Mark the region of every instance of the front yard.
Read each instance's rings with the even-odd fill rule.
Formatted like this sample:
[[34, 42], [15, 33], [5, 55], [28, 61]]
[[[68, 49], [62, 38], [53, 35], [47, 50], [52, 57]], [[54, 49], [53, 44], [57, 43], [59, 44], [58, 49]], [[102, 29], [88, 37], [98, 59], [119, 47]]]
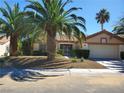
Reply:
[[16, 68], [38, 68], [53, 69], [61, 68], [65, 69], [74, 68], [94, 69], [102, 69], [106, 68], [104, 66], [100, 64], [95, 62], [95, 61], [87, 59], [82, 62], [81, 63], [80, 59], [67, 59], [63, 57], [57, 57], [55, 61], [51, 62], [52, 61], [48, 61], [47, 62], [46, 57], [39, 57], [35, 56], [37, 57], [31, 56], [26, 57], [28, 56], [23, 56], [19, 57], [13, 57], [5, 58], [4, 60], [4, 64], [6, 64], [2, 66], [2, 65], [0, 66], [5, 67], [5, 65], [10, 66]]

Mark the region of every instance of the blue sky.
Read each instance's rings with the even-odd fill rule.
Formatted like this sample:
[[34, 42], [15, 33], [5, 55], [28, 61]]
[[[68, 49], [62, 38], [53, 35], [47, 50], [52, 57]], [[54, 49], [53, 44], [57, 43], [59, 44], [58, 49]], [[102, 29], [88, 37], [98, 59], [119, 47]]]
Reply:
[[[67, 6], [69, 7], [66, 8], [73, 6], [77, 6], [82, 8], [82, 10], [77, 11], [79, 12], [74, 12], [77, 14], [84, 17], [86, 20], [86, 26], [87, 30], [86, 33], [87, 35], [97, 32], [101, 30], [99, 23], [98, 25], [95, 19], [96, 13], [100, 11], [99, 10], [103, 8], [107, 9], [110, 13], [110, 19], [109, 23], [105, 23], [104, 26], [105, 29], [111, 32], [114, 26], [115, 25], [117, 24], [119, 19], [124, 16], [124, 0], [73, 0], [73, 3]], [[23, 8], [26, 4], [29, 4], [24, 2], [26, 1], [24, 0], [0, 0], [0, 7], [4, 7], [3, 1], [7, 1], [10, 5], [12, 5], [17, 2], [19, 2], [22, 10]]]

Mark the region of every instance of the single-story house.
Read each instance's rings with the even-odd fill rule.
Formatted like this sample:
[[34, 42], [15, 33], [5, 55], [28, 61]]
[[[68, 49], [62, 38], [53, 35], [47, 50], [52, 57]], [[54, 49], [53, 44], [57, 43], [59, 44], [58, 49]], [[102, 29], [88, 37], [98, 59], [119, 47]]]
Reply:
[[[105, 30], [98, 32], [88, 36], [87, 37], [85, 42], [82, 42], [83, 46], [84, 49], [88, 49], [90, 50], [90, 54], [89, 57], [92, 58], [112, 58], [116, 59], [120, 58], [120, 52], [123, 51], [124, 51], [124, 38], [121, 37], [113, 34], [112, 33]], [[72, 49], [76, 49], [80, 48], [80, 45], [77, 39], [76, 38], [72, 38], [71, 36], [70, 40], [67, 36], [59, 36], [59, 34], [56, 38], [56, 42], [57, 50], [61, 49], [62, 50], [63, 50], [65, 56], [69, 56], [71, 55], [70, 52]], [[45, 43], [41, 43], [41, 40], [40, 40], [34, 44], [34, 50], [46, 50], [46, 46]], [[43, 39], [42, 41], [44, 41]]]
[[90, 51], [90, 58], [112, 58], [116, 59], [120, 58], [120, 52], [124, 51], [124, 38], [120, 37], [109, 32], [105, 30], [98, 32], [91, 35], [87, 36], [87, 38], [84, 44], [84, 47], [89, 49]]
[[[124, 38], [121, 37], [113, 34], [112, 33], [105, 30], [98, 32], [88, 36], [87, 37], [85, 42], [82, 42], [84, 50], [85, 49], [89, 49], [90, 51], [90, 56], [88, 57], [93, 58], [113, 58], [117, 59], [120, 58], [120, 52], [123, 51], [124, 51]], [[70, 39], [66, 36], [61, 36], [57, 35], [56, 40], [56, 47], [58, 51], [59, 49], [63, 50], [65, 56], [69, 56], [71, 55], [70, 52], [72, 49], [76, 49], [80, 48], [80, 45], [77, 39], [73, 37], [70, 38]], [[42, 41], [46, 41], [44, 40], [39, 40], [41, 39], [37, 40], [38, 41], [34, 43], [34, 48], [32, 48], [36, 51], [41, 50], [46, 50], [46, 43]]]
[[9, 43], [9, 38], [6, 38], [6, 36], [2, 35], [0, 37], [0, 57], [5, 56], [9, 56], [9, 47], [10, 41]]

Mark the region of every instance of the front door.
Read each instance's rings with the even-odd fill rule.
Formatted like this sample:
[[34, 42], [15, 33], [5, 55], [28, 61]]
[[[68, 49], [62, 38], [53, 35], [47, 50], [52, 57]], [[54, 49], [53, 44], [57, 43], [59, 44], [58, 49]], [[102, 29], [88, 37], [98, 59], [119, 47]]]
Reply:
[[71, 56], [71, 53], [73, 45], [71, 44], [60, 44], [60, 48], [63, 52], [65, 57], [66, 56]]

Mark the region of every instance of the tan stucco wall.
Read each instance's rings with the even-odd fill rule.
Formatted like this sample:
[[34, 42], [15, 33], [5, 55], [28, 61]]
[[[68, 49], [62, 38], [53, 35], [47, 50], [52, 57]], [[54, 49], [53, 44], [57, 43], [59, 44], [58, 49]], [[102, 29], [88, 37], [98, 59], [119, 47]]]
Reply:
[[88, 39], [87, 38], [86, 42], [95, 43], [102, 43], [100, 42], [101, 38], [107, 38], [107, 43], [124, 43], [124, 42], [121, 41], [117, 39], [112, 36], [108, 35], [104, 33], [102, 33], [96, 36]]
[[60, 49], [60, 44], [69, 44], [73, 45], [73, 49], [77, 48], [79, 45], [75, 43], [69, 42], [57, 42], [56, 47], [58, 49]]
[[124, 45], [120, 45], [120, 51], [124, 51]]
[[[60, 44], [69, 44], [73, 45], [73, 49], [75, 49], [80, 48], [80, 44], [79, 43], [71, 42], [64, 42], [60, 41], [62, 42], [56, 42], [56, 49], [60, 49]], [[40, 49], [40, 47], [43, 47], [39, 45], [41, 44], [39, 43], [34, 43], [33, 46], [33, 50], [36, 51]]]
[[39, 43], [34, 43], [33, 46], [33, 50], [36, 51], [40, 49]]

